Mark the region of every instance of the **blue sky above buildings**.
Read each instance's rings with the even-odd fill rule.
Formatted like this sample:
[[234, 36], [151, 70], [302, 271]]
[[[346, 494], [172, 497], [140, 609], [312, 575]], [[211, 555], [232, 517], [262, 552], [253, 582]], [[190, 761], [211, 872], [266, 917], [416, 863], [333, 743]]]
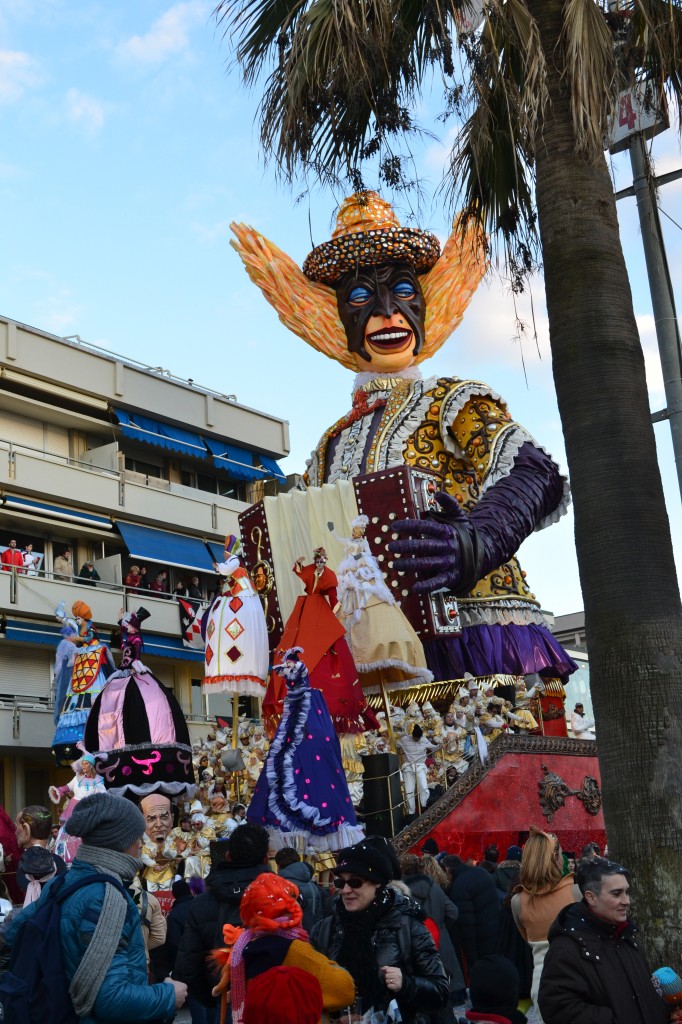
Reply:
[[[290, 472], [303, 469], [308, 453], [326, 427], [349, 408], [352, 374], [316, 353], [287, 331], [250, 281], [228, 243], [230, 220], [253, 224], [300, 263], [312, 246], [328, 238], [339, 196], [318, 190], [296, 205], [297, 190], [278, 184], [273, 168], [263, 166], [253, 122], [258, 97], [245, 94], [236, 75], [226, 72], [231, 51], [212, 18], [213, 2], [49, 0], [0, 0], [0, 314], [63, 336], [73, 335], [210, 387], [290, 421], [292, 453], [283, 465]], [[512, 295], [493, 274], [476, 294], [461, 327], [423, 371], [483, 379], [505, 397], [512, 413], [566, 468], [563, 441], [554, 392], [541, 279], [535, 283], [533, 296], [539, 351], [531, 335], [517, 339]], [[526, 541], [520, 555], [533, 589], [545, 607], [559, 614], [582, 608], [573, 540], [572, 516]], [[652, 410], [665, 405], [634, 199], [619, 203], [623, 239], [646, 360]], [[416, 155], [427, 188], [419, 223], [445, 238], [449, 221], [435, 194], [448, 153], [446, 144], [427, 142]], [[672, 529], [681, 561], [682, 517], [668, 429], [663, 423], [655, 428]], [[678, 137], [670, 130], [653, 144], [659, 174], [682, 165]], [[662, 217], [674, 283], [678, 288], [682, 229]], [[682, 226], [682, 183], [662, 189], [662, 210]], [[620, 156], [613, 163], [617, 188], [630, 182], [628, 159]], [[521, 317], [531, 323], [530, 298], [516, 300]]]

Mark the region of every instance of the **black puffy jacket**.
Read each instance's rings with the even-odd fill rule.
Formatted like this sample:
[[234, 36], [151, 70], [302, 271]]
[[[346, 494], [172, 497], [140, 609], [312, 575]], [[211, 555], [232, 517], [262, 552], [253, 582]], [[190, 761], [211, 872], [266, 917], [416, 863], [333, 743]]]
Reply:
[[560, 911], [549, 932], [549, 948], [544, 960], [538, 998], [540, 1011], [546, 1024], [665, 1024], [670, 1014], [653, 987], [650, 970], [643, 952], [636, 939], [636, 928], [630, 921], [621, 931], [590, 913], [585, 901], [566, 906]]
[[207, 967], [206, 958], [209, 953], [222, 945], [222, 928], [224, 924], [241, 925], [240, 906], [243, 893], [250, 883], [261, 873], [270, 872], [270, 868], [263, 864], [247, 867], [238, 867], [223, 861], [206, 878], [206, 893], [194, 898], [186, 919], [175, 966], [174, 976], [188, 985], [190, 994], [205, 1006], [217, 1006], [217, 1001], [211, 996], [211, 990], [218, 982], [218, 972]]
[[456, 925], [459, 938], [459, 951], [466, 959], [469, 969], [478, 959], [496, 952], [499, 925], [500, 903], [497, 887], [493, 878], [488, 872], [480, 868], [462, 864], [451, 871], [453, 880], [447, 894], [459, 910], [459, 918]]
[[[444, 1007], [449, 997], [448, 979], [431, 935], [422, 922], [424, 915], [416, 903], [401, 893], [395, 891], [393, 903], [378, 922], [373, 939], [377, 962], [380, 966], [395, 966], [401, 969], [404, 977], [402, 989], [396, 998], [405, 1024], [417, 1021], [419, 1010], [426, 1014]], [[342, 921], [337, 911], [342, 897], [335, 897], [335, 912], [315, 927], [311, 938], [312, 944], [330, 959], [336, 960], [343, 943], [344, 931]]]

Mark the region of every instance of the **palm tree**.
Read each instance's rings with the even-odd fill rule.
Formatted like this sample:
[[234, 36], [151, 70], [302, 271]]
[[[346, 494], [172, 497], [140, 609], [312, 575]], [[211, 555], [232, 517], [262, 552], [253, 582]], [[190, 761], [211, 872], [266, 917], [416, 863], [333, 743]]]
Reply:
[[643, 77], [679, 102], [682, 93], [681, 0], [636, 0], [621, 4], [582, 0], [487, 0], [480, 32], [457, 36], [458, 20], [473, 0], [225, 0], [215, 13], [231, 37], [247, 85], [265, 78], [259, 116], [262, 145], [288, 179], [301, 172], [324, 182], [345, 178], [357, 186], [367, 161], [374, 161], [385, 184], [404, 184], [405, 166], [396, 147], [421, 130], [411, 114], [422, 88], [434, 69], [446, 80], [449, 107], [465, 119], [452, 155], [447, 192], [500, 243], [517, 279], [533, 265], [538, 231], [544, 272], [554, 376], [574, 497], [576, 545], [584, 599], [609, 851], [633, 869], [639, 917], [652, 959], [682, 962], [682, 771], [682, 609], [647, 397], [643, 356], [637, 330], [603, 141], [621, 87]]

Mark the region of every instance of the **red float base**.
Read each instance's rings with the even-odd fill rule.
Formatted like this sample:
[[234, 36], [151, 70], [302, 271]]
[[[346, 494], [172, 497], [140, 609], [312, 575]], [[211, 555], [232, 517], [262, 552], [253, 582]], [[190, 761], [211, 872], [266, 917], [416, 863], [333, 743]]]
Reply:
[[564, 850], [578, 854], [587, 842], [596, 841], [603, 850], [607, 839], [599, 798], [597, 814], [591, 814], [577, 795], [566, 795], [564, 805], [556, 808], [549, 821], [540, 803], [540, 785], [546, 776], [542, 766], [559, 775], [570, 791], [582, 792], [584, 778], [591, 777], [601, 787], [595, 742], [560, 737], [504, 735], [498, 738], [491, 747], [488, 762], [472, 768], [419, 818], [395, 837], [393, 841], [398, 853], [409, 852], [419, 853], [424, 840], [433, 837], [440, 850], [459, 855], [463, 859], [482, 860], [487, 845], [496, 843], [502, 861], [509, 845], [523, 846], [531, 824], [556, 834]]

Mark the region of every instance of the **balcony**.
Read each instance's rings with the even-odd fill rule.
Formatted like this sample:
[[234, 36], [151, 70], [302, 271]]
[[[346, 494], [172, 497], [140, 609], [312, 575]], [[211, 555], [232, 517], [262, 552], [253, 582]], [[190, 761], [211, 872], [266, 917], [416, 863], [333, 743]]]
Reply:
[[[236, 500], [167, 481], [94, 465], [90, 462], [79, 462], [68, 458], [0, 439], [0, 487], [44, 501], [73, 503], [76, 495], [79, 509], [117, 518], [152, 522], [162, 528], [189, 529], [193, 534], [219, 537], [238, 532], [238, 514], [249, 506]], [[111, 464], [116, 462], [115, 454], [108, 450], [107, 459]]]
[[15, 616], [40, 619], [51, 619], [53, 610], [63, 601], [68, 611], [76, 600], [86, 600], [92, 609], [94, 620], [100, 631], [113, 628], [119, 621], [121, 610], [133, 611], [143, 604], [150, 613], [149, 632], [174, 637], [180, 637], [180, 624], [178, 606], [174, 598], [160, 598], [148, 591], [126, 592], [122, 586], [101, 581], [95, 586], [86, 586], [80, 579], [68, 580], [55, 578], [49, 573], [40, 573], [36, 576], [17, 575], [0, 571], [0, 607], [10, 618]]

